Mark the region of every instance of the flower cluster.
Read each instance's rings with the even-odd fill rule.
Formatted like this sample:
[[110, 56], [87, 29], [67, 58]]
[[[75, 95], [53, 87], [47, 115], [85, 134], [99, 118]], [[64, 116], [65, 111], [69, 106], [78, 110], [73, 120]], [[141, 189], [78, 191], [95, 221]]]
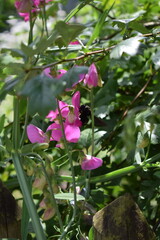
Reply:
[[30, 15], [30, 11], [31, 11], [33, 15], [37, 15], [40, 10], [40, 7], [52, 0], [17, 0], [19, 1], [15, 1], [15, 6], [20, 16], [24, 18], [25, 21], [29, 21]]
[[[82, 126], [82, 122], [80, 118], [80, 92], [76, 91], [72, 97], [72, 104], [70, 105], [62, 101], [58, 101], [58, 107], [55, 111], [51, 110], [46, 117], [48, 119], [52, 122], [46, 130], [46, 132], [44, 132], [36, 126], [30, 123], [27, 127], [27, 133], [29, 140], [33, 143], [48, 143], [51, 141], [57, 141], [56, 147], [63, 147], [64, 136], [67, 142], [77, 143], [80, 137], [80, 127]], [[80, 77], [79, 81], [72, 86], [74, 88], [76, 84], [77, 84], [83, 81], [85, 85], [89, 88], [96, 87], [98, 84], [98, 75], [96, 67], [94, 63], [89, 67], [89, 70], [87, 74]], [[91, 170], [100, 167], [102, 164], [102, 160], [98, 158], [88, 155], [84, 155], [81, 162], [81, 166], [83, 170]], [[52, 78], [50, 68], [46, 68], [42, 74], [51, 78]], [[63, 75], [66, 74], [66, 71], [62, 69], [63, 70], [59, 70], [59, 73], [57, 77], [60, 80]], [[63, 122], [63, 130], [61, 124], [61, 119]], [[70, 89], [65, 89], [68, 90]]]
[[[67, 141], [75, 143], [79, 141], [80, 135], [80, 128], [82, 124], [79, 118], [80, 97], [80, 92], [78, 91], [73, 95], [72, 100], [72, 105], [68, 105], [68, 104], [62, 101], [58, 101], [60, 112], [61, 110], [61, 115], [63, 119], [63, 123], [65, 136]], [[63, 136], [61, 127], [60, 122], [60, 118], [58, 108], [54, 111], [50, 111], [46, 118], [51, 119], [49, 120], [53, 122], [47, 129], [45, 133], [40, 129], [32, 124], [27, 125], [27, 133], [29, 140], [33, 143], [37, 143], [35, 142], [42, 143], [47, 143], [50, 141], [56, 141], [58, 142], [57, 147], [62, 146], [62, 142]], [[50, 139], [49, 136], [49, 132], [50, 134]]]

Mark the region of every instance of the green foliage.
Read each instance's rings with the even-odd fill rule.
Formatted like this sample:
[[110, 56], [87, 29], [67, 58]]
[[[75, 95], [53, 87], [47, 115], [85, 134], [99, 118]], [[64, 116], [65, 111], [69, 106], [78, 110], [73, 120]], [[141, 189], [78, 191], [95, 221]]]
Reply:
[[[160, 138], [160, 96], [159, 69], [160, 65], [159, 30], [159, 9], [157, 0], [147, 0], [131, 1], [127, 0], [77, 1], [77, 6], [67, 14], [61, 11], [66, 1], [57, 0], [49, 2], [46, 8], [42, 6], [38, 14], [33, 15], [29, 45], [25, 36], [25, 30], [21, 30], [16, 36], [17, 41], [23, 35], [18, 48], [10, 46], [7, 37], [5, 40], [8, 46], [1, 49], [0, 64], [0, 99], [1, 103], [0, 122], [0, 177], [12, 191], [16, 189], [21, 189], [26, 206], [23, 203], [22, 224], [23, 239], [36, 239], [35, 233], [41, 235], [39, 239], [44, 239], [42, 232], [46, 230], [44, 235], [49, 239], [58, 239], [66, 227], [66, 239], [94, 239], [94, 231], [92, 227], [92, 218], [95, 213], [123, 194], [130, 193], [139, 206], [143, 214], [159, 240], [160, 232], [159, 219], [160, 213], [159, 198], [160, 186], [160, 167], [159, 160]], [[69, 143], [67, 148], [64, 144], [62, 148], [56, 148], [56, 140], [49, 143], [30, 143], [26, 133], [27, 124], [33, 124], [45, 132], [50, 124], [48, 119], [44, 119], [49, 111], [57, 109], [57, 99], [71, 104], [71, 98], [76, 91], [81, 91], [81, 105], [86, 104], [90, 109], [94, 105], [94, 118], [81, 127], [81, 136], [78, 143]], [[20, 27], [23, 19], [19, 16], [12, 0], [6, 2], [2, 1], [0, 12], [1, 16], [0, 30], [2, 35], [10, 29], [11, 38], [15, 36], [13, 28], [7, 20], [17, 16], [18, 20], [14, 19], [16, 27]], [[99, 77], [100, 86], [93, 88], [93, 103], [91, 103], [90, 95], [91, 89], [82, 82], [77, 83], [87, 73], [92, 62], [96, 65]], [[84, 153], [91, 156], [94, 142], [94, 156], [103, 158], [103, 166], [91, 171], [82, 171], [80, 164]], [[48, 208], [55, 211], [51, 219], [47, 221], [43, 221], [45, 209], [39, 205], [44, 198]], [[32, 188], [32, 184], [36, 179], [46, 180], [44, 190]], [[54, 202], [52, 190], [58, 206], [63, 224], [61, 225]], [[77, 202], [74, 206], [74, 190], [77, 190]], [[58, 76], [61, 69], [68, 71], [59, 78]], [[46, 75], [44, 71], [50, 67], [50, 75]], [[76, 189], [73, 182], [74, 174], [75, 174]], [[17, 100], [17, 105], [13, 105], [12, 100]], [[73, 167], [69, 158], [73, 156]], [[76, 45], [72, 45], [75, 40], [80, 42]], [[94, 131], [91, 127], [94, 119]], [[43, 222], [43, 229], [38, 219]], [[26, 21], [25, 26], [30, 26]], [[90, 195], [86, 194], [86, 188]], [[68, 154], [65, 152], [68, 147]], [[31, 217], [32, 225], [29, 220]]]

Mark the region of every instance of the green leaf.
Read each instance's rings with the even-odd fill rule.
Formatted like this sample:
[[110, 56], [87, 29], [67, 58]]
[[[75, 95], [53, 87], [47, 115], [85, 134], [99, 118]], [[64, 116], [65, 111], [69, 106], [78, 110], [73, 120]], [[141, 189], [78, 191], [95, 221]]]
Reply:
[[25, 56], [23, 52], [24, 51], [22, 51], [19, 49], [12, 49], [4, 48], [0, 51], [3, 53], [5, 53], [9, 51], [11, 56], [14, 57], [23, 57], [24, 59]]
[[89, 231], [89, 240], [94, 240], [94, 230], [92, 226]]
[[131, 56], [133, 56], [137, 54], [140, 46], [141, 45], [140, 40], [144, 38], [143, 37], [139, 37], [135, 36], [137, 37], [133, 37], [123, 41], [121, 43], [117, 44], [117, 46], [111, 51], [110, 58], [114, 58], [117, 59], [121, 57], [123, 53], [125, 53]]
[[38, 113], [42, 116], [45, 117], [48, 113], [50, 110], [54, 110], [56, 107], [56, 101], [55, 97], [61, 92], [63, 91], [63, 86], [61, 81], [57, 81], [57, 79], [52, 79], [47, 77], [43, 75], [39, 75], [27, 81], [23, 88], [21, 92], [22, 95], [30, 97], [29, 98], [29, 111], [32, 115], [36, 113]]
[[88, 47], [93, 41], [94, 40], [98, 37], [100, 33], [105, 22], [105, 20], [108, 14], [114, 5], [114, 2], [111, 7], [103, 12], [104, 13], [100, 14], [100, 17], [94, 29], [93, 33], [90, 38], [87, 44]]
[[5, 117], [4, 113], [0, 118], [0, 134], [2, 132], [4, 128]]
[[4, 68], [3, 72], [7, 75], [15, 75], [23, 73], [22, 74], [24, 73], [24, 66], [22, 63], [14, 62], [16, 63], [12, 62], [11, 62]]
[[52, 110], [56, 109], [56, 97], [62, 93], [66, 88], [68, 88], [72, 87], [73, 83], [77, 82], [80, 78], [80, 74], [84, 74], [88, 72], [88, 67], [73, 67], [65, 74], [61, 77], [61, 79], [52, 78], [48, 78], [48, 77], [42, 74], [35, 77], [27, 81], [24, 86], [21, 92], [21, 96], [22, 95], [29, 97], [29, 111], [32, 115], [38, 112], [41, 116], [45, 117], [48, 113], [51, 109]]
[[26, 56], [31, 57], [35, 54], [35, 50], [30, 46], [28, 46], [23, 43], [21, 43], [21, 49]]
[[41, 38], [37, 44], [36, 45], [35, 54], [43, 53], [47, 48], [54, 44], [54, 43], [57, 38], [58, 34], [56, 30], [54, 30], [50, 36], [46, 39], [47, 38]]
[[86, 0], [84, 1], [78, 5], [69, 13], [65, 19], [65, 22], [68, 22], [72, 17], [76, 15], [76, 13], [77, 13], [84, 7], [91, 2], [93, 1], [91, 0]]
[[134, 21], [130, 23], [129, 26], [131, 28], [134, 30], [135, 30], [143, 34], [145, 34], [149, 33], [148, 29], [142, 25], [142, 24], [135, 21]]
[[19, 80], [20, 79], [16, 78], [11, 80], [7, 82], [6, 82], [0, 91], [0, 101], [4, 100], [7, 94], [11, 92], [17, 84], [19, 81]]
[[156, 171], [154, 174], [154, 176], [155, 176], [160, 179], [160, 171]]
[[155, 65], [155, 66], [157, 70], [160, 66], [160, 51], [157, 51], [155, 55], [153, 55], [152, 60]]
[[97, 107], [104, 105], [107, 105], [114, 99], [118, 88], [117, 79], [111, 78], [109, 78], [107, 82], [96, 94], [96, 95], [94, 99], [96, 108]]
[[64, 74], [61, 78], [61, 82], [62, 80], [64, 84], [65, 82], [65, 87], [67, 88], [71, 88], [74, 83], [78, 82], [79, 78], [80, 80], [80, 75], [82, 74], [86, 74], [88, 71], [88, 67], [82, 66], [76, 66], [74, 67], [73, 67], [69, 70], [68, 70], [66, 74]]
[[[60, 194], [55, 194], [55, 197], [56, 199], [67, 200], [71, 201], [74, 200], [74, 194], [72, 193], [58, 193]], [[81, 195], [77, 194], [77, 201], [81, 201], [86, 199]]]
[[58, 37], [56, 42], [59, 47], [66, 46], [80, 34], [85, 28], [85, 26], [80, 24], [68, 24], [62, 21], [60, 21], [56, 24], [55, 29], [58, 32], [59, 36], [60, 37]]
[[143, 34], [149, 33], [148, 29], [145, 27], [140, 23], [136, 20], [139, 16], [139, 15], [137, 16], [132, 18], [126, 19], [117, 19], [113, 20], [113, 25], [115, 25], [116, 24], [119, 28], [124, 29], [124, 28], [128, 29], [130, 28], [139, 32]]

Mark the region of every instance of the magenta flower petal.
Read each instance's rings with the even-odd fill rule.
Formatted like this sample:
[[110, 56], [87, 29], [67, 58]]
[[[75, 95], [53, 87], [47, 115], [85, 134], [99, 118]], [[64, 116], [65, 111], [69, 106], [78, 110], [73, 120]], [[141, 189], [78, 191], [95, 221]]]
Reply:
[[85, 77], [84, 82], [87, 86], [88, 85], [89, 88], [96, 87], [98, 84], [98, 75], [96, 67], [94, 63], [89, 67], [89, 70]]
[[63, 118], [66, 118], [69, 112], [68, 104], [62, 101], [59, 101], [59, 107], [61, 111], [61, 114]]
[[48, 77], [51, 78], [52, 78], [51, 73], [50, 75], [51, 71], [50, 68], [47, 68], [43, 70], [43, 74]]
[[60, 124], [54, 123], [50, 125], [47, 129], [47, 131], [51, 130], [51, 137], [53, 137], [49, 140], [54, 141], [60, 141], [60, 140], [62, 137], [62, 133]]
[[[66, 102], [60, 101], [59, 102], [59, 107], [61, 111], [62, 117], [66, 118], [69, 112], [68, 104], [64, 103]], [[57, 108], [55, 111], [51, 110], [47, 116], [46, 117], [46, 118], [50, 118], [50, 121], [54, 121], [57, 117], [59, 113]]]
[[50, 120], [50, 121], [54, 121], [56, 118], [58, 114], [58, 110], [54, 111], [52, 109], [46, 117], [47, 118], [51, 119]]
[[79, 115], [80, 101], [80, 92], [78, 91], [76, 92], [75, 93], [72, 98], [72, 104], [74, 107], [74, 112], [76, 117], [80, 116]]
[[86, 155], [86, 156], [83, 160], [81, 164], [81, 168], [84, 170], [92, 170], [97, 168], [100, 167], [103, 163], [102, 159], [88, 155]]
[[60, 79], [67, 71], [63, 69], [62, 69], [58, 70], [59, 75], [58, 73], [57, 78], [58, 79]]
[[15, 4], [16, 9], [17, 7], [18, 12], [25, 13], [29, 13], [29, 12], [32, 8], [32, 1], [28, 0], [23, 0], [19, 1], [16, 1]]
[[74, 143], [78, 142], [78, 141], [80, 137], [80, 129], [79, 127], [75, 125], [66, 124], [64, 125], [65, 129], [65, 135], [68, 142], [72, 142]]
[[68, 44], [72, 45], [80, 45], [79, 41], [75, 40], [77, 41], [73, 41]]
[[27, 135], [31, 143], [48, 143], [49, 141], [47, 135], [39, 128], [32, 124], [29, 124], [27, 127]]

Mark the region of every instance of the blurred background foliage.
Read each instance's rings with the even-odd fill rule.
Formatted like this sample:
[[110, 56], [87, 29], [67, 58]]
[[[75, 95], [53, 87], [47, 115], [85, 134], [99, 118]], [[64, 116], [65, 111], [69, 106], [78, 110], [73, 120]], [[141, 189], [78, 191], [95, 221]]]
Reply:
[[[98, 157], [103, 158], [104, 163], [102, 167], [92, 171], [92, 176], [100, 176], [115, 170], [135, 164], [140, 164], [147, 159], [159, 153], [160, 145], [160, 79], [160, 50], [159, 46], [160, 40], [160, 20], [159, 15], [160, 1], [156, 0], [111, 0], [91, 1], [71, 19], [71, 23], [80, 23], [84, 27], [75, 37], [83, 44], [65, 47], [64, 42], [68, 42], [67, 36], [63, 36], [64, 43], [54, 41], [49, 46], [38, 37], [41, 26], [41, 18], [37, 19], [35, 30], [35, 40], [32, 46], [19, 45], [19, 51], [14, 49], [6, 50], [13, 47], [17, 48], [16, 42], [23, 34], [23, 41], [26, 45], [26, 27], [28, 23], [22, 23], [22, 19], [18, 15], [14, 6], [14, 0], [1, 0], [0, 9], [0, 37], [0, 43], [3, 47], [0, 59], [0, 86], [1, 90], [0, 135], [0, 177], [12, 192], [19, 188], [13, 164], [10, 157], [12, 129], [12, 103], [13, 95], [18, 93], [20, 88], [23, 92], [23, 79], [30, 64], [28, 56], [34, 61], [34, 54], [32, 50], [37, 48], [40, 55], [38, 65], [46, 64], [64, 59], [76, 58], [87, 53], [102, 50], [100, 53], [88, 55], [75, 63], [79, 65], [89, 65], [94, 61], [102, 80], [103, 88], [96, 88], [94, 93], [95, 99], [95, 140], [96, 146], [95, 151]], [[157, 236], [157, 240], [160, 238], [160, 165], [158, 160], [152, 165], [134, 173], [108, 181], [91, 184], [90, 212], [92, 208], [96, 211], [102, 208], [119, 196], [125, 193], [130, 193], [139, 206]], [[61, 1], [55, 0], [47, 9], [47, 16], [49, 20], [49, 33], [51, 34], [55, 27], [57, 21], [65, 18], [72, 8], [85, 1]], [[83, 127], [80, 140], [76, 148], [86, 149], [87, 152], [90, 147], [90, 132], [91, 120]], [[79, 226], [75, 228], [70, 236], [71, 240], [82, 231], [87, 235], [91, 225], [86, 213], [80, 221], [86, 221], [86, 227], [80, 230]], [[64, 174], [69, 170], [64, 158], [59, 165], [52, 163], [56, 174]], [[59, 67], [69, 70], [75, 62], [65, 61], [58, 66], [53, 66], [51, 71], [56, 72]], [[64, 154], [62, 150], [55, 150], [53, 142], [47, 152], [56, 158]], [[21, 102], [20, 117], [21, 127], [24, 123], [24, 116], [26, 109], [26, 103], [25, 99]], [[44, 127], [43, 119], [38, 116], [34, 117], [30, 116], [29, 121], [34, 121], [38, 127]], [[82, 104], [90, 105], [89, 97], [85, 90], [81, 88]], [[48, 236], [54, 235], [55, 231], [51, 231], [49, 226], [53, 225], [53, 220], [49, 220], [46, 225]], [[61, 206], [62, 212], [67, 215], [66, 201]], [[80, 167], [75, 165], [75, 169], [77, 176], [82, 174]], [[34, 196], [38, 203], [41, 196], [40, 192], [35, 192]], [[14, 27], [13, 23], [19, 27], [15, 37]], [[46, 48], [41, 52], [39, 47], [46, 44]], [[39, 90], [34, 89], [35, 98]], [[8, 36], [13, 37], [11, 45]], [[27, 146], [28, 141], [26, 136], [25, 142]], [[110, 50], [103, 50], [115, 46]], [[35, 73], [38, 75], [41, 68]], [[30, 78], [34, 77], [32, 72]]]

